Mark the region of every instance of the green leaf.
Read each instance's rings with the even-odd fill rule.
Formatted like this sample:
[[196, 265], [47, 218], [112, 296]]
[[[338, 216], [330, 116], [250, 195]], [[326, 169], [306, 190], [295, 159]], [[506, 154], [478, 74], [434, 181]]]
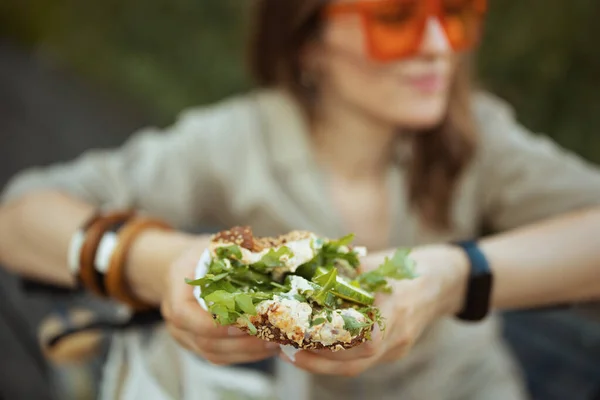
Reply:
[[197, 286], [201, 286], [208, 283], [213, 282], [217, 282], [223, 279], [229, 275], [229, 273], [223, 273], [218, 275], [208, 274], [202, 278], [196, 280], [192, 280], [186, 279], [186, 283], [190, 285]]
[[188, 279], [189, 278], [185, 278], [185, 280], [186, 284], [194, 286], [201, 286], [204, 281], [204, 279], [202, 278], [194, 280]]
[[351, 245], [355, 238], [355, 234], [349, 234], [339, 239], [332, 241], [329, 242], [328, 245], [337, 249], [338, 248], [342, 246], [347, 246]]
[[321, 258], [322, 260], [321, 252], [318, 252], [316, 256], [310, 261], [301, 265], [296, 269], [295, 274], [300, 276], [310, 281], [314, 276], [316, 272], [318, 267], [322, 265]]
[[333, 320], [332, 314], [332, 310], [330, 309], [326, 309], [325, 312], [327, 321], [330, 323], [332, 323], [332, 318]]
[[313, 282], [314, 281], [322, 287], [313, 293], [312, 298], [314, 301], [323, 306], [327, 303], [329, 293], [334, 287], [336, 283], [337, 275], [337, 271], [334, 267], [326, 273], [317, 277], [313, 278]]
[[327, 320], [324, 318], [320, 317], [313, 320], [312, 321], [311, 326], [319, 325], [325, 323]]
[[212, 274], [219, 274], [227, 270], [231, 268], [226, 264], [227, 263], [223, 260], [217, 259], [213, 259], [210, 264], [208, 272]]
[[257, 329], [255, 326], [246, 315], [242, 315], [240, 318], [246, 325], [249, 330], [249, 333], [252, 335], [256, 335], [257, 333]]
[[262, 292], [250, 292], [249, 294], [251, 297], [254, 304], [258, 303], [265, 300], [269, 300], [273, 299], [273, 297], [274, 293]]
[[235, 302], [241, 311], [247, 314], [254, 315], [256, 315], [256, 309], [253, 303], [252, 297], [250, 295], [242, 293], [243, 294], [239, 294], [235, 295]]
[[260, 261], [251, 265], [252, 268], [262, 272], [263, 271], [285, 266], [285, 263], [281, 260], [283, 256], [292, 257], [293, 253], [287, 246], [283, 246], [276, 250], [272, 248], [262, 257]]
[[342, 314], [342, 317], [344, 321], [344, 329], [351, 333], [354, 336], [359, 334], [363, 328], [366, 328], [372, 326], [372, 323], [360, 322], [351, 316]]
[[219, 325], [231, 325], [236, 321], [237, 317], [237, 313], [231, 313], [225, 305], [220, 304], [216, 304], [209, 307], [209, 311], [216, 317], [216, 320]]
[[229, 259], [240, 260], [243, 258], [241, 250], [239, 246], [235, 245], [231, 245], [227, 246], [222, 246], [217, 248], [215, 252], [218, 258], [223, 259]]
[[216, 282], [210, 282], [210, 281], [205, 284], [201, 285], [202, 289], [202, 298], [206, 300], [207, 296], [211, 294], [216, 291], [224, 291], [230, 293], [234, 293], [239, 291], [239, 288], [235, 286], [230, 282], [226, 279], [223, 279]]
[[358, 280], [361, 286], [366, 290], [372, 292], [385, 292], [389, 293], [391, 289], [388, 284], [388, 278], [397, 280], [408, 279], [413, 279], [417, 276], [414, 270], [414, 263], [409, 257], [410, 250], [404, 249], [398, 249], [391, 259], [386, 257], [383, 263], [376, 269], [359, 275]]
[[279, 283], [272, 281], [274, 282], [270, 282], [270, 286], [271, 285], [276, 288], [280, 289], [284, 291], [289, 291], [290, 289], [290, 287], [283, 285], [279, 284]]
[[210, 305], [215, 304], [221, 305], [225, 307], [230, 311], [235, 311], [235, 294], [222, 290], [216, 290], [204, 298], [206, 302], [210, 304]]
[[409, 249], [398, 249], [394, 254], [392, 258], [390, 259], [386, 257], [385, 261], [379, 268], [381, 274], [387, 277], [400, 280], [403, 279], [412, 279], [416, 277], [416, 274], [414, 270], [414, 261], [409, 257], [410, 251]]
[[307, 302], [307, 299], [303, 296], [299, 294], [293, 294], [293, 298], [298, 301], [303, 303]]
[[259, 285], [264, 285], [269, 284], [273, 280], [267, 275], [252, 270], [247, 266], [242, 267], [234, 268], [231, 274], [232, 278], [246, 282], [246, 284]]

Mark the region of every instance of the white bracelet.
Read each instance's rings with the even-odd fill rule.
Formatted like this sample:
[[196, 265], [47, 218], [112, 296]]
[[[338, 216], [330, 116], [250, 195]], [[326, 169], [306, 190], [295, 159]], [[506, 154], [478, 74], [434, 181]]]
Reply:
[[110, 261], [112, 257], [113, 253], [118, 241], [118, 235], [113, 232], [106, 232], [103, 236], [100, 242], [95, 256], [94, 263], [95, 268], [98, 272], [102, 274], [106, 274], [110, 265]]
[[73, 276], [78, 276], [81, 264], [81, 253], [83, 246], [85, 242], [85, 232], [82, 230], [78, 230], [71, 239], [68, 252], [68, 266], [70, 271]]

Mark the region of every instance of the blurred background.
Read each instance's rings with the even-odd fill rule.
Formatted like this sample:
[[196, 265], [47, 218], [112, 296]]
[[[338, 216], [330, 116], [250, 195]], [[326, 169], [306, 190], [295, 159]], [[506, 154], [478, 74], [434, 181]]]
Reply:
[[[253, 87], [245, 71], [244, 51], [249, 1], [243, 0], [1, 0], [0, 5], [0, 185], [21, 168], [71, 159], [89, 147], [110, 147], [119, 145], [134, 131], [146, 125], [167, 126], [184, 107], [206, 104]], [[600, 46], [600, 3], [596, 0], [491, 0], [491, 11], [482, 48], [476, 56], [479, 84], [514, 104], [521, 121], [533, 131], [545, 133], [590, 161], [600, 164]], [[533, 398], [547, 400], [591, 400], [600, 393], [600, 323], [568, 310], [507, 313], [505, 332], [525, 371]], [[37, 323], [60, 305], [58, 298], [24, 296], [16, 279], [2, 272], [0, 276], [0, 355], [0, 399], [93, 398], [103, 354], [82, 366], [53, 366], [45, 362], [37, 345]]]

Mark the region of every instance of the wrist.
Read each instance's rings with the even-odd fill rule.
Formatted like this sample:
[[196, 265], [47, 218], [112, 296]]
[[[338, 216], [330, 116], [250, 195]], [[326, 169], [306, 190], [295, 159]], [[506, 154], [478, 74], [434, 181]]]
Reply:
[[454, 316], [462, 309], [468, 282], [469, 270], [469, 260], [461, 249], [457, 247], [449, 245], [434, 245], [414, 249], [410, 256], [416, 261], [417, 275], [425, 278], [431, 282], [425, 283], [435, 289], [434, 313], [438, 316]]
[[449, 263], [452, 267], [453, 278], [450, 283], [449, 289], [448, 306], [445, 310], [446, 315], [456, 316], [463, 308], [468, 285], [470, 270], [470, 262], [464, 251], [460, 248], [455, 246], [447, 246]]
[[159, 305], [166, 290], [166, 273], [175, 259], [188, 248], [198, 241], [198, 236], [176, 231], [166, 231], [155, 229], [149, 229], [138, 236], [132, 246], [127, 258], [125, 266], [125, 278], [133, 294], [141, 300], [149, 303]]

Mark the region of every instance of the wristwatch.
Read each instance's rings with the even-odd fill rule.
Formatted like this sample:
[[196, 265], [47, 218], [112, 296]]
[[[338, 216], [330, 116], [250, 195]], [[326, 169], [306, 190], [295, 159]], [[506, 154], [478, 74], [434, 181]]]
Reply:
[[470, 270], [467, 284], [467, 288], [462, 310], [456, 316], [459, 320], [471, 322], [479, 322], [486, 318], [490, 309], [491, 297], [493, 286], [493, 275], [488, 260], [479, 247], [476, 241], [460, 241], [453, 244], [463, 249], [469, 261], [470, 266]]

